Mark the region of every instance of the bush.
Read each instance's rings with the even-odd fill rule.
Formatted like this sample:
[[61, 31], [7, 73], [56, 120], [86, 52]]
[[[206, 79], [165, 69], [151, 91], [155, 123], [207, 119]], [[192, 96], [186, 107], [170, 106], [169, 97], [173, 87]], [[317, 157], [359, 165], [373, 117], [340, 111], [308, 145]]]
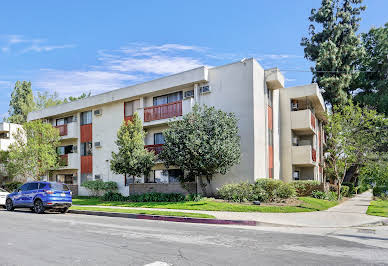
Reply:
[[299, 197], [306, 196], [311, 196], [313, 191], [323, 191], [323, 187], [321, 183], [317, 181], [311, 180], [302, 180], [298, 181], [294, 181], [291, 183], [294, 188], [295, 188], [297, 196], [301, 196]]
[[322, 191], [317, 190], [313, 190], [315, 191], [312, 191], [311, 195], [313, 198], [322, 199], [326, 199], [327, 197], [326, 193]]
[[373, 188], [373, 196], [378, 197], [386, 197], [388, 194], [388, 187], [384, 186], [377, 186]]
[[103, 193], [108, 192], [112, 192], [117, 190], [117, 183], [115, 182], [109, 181], [111, 182], [105, 182], [101, 180], [96, 180], [92, 181], [87, 181], [82, 184], [82, 186], [86, 188], [91, 192], [92, 196], [101, 196]]
[[338, 197], [337, 193], [333, 191], [328, 191], [326, 194], [326, 199], [330, 201], [336, 201]]
[[14, 191], [24, 183], [20, 182], [14, 181], [16, 182], [11, 182], [7, 183], [3, 186], [5, 190], [9, 191], [7, 192], [12, 192]]
[[127, 197], [126, 197], [121, 194], [117, 192], [114, 192], [111, 191], [107, 192], [100, 198], [104, 201], [127, 201]]
[[348, 197], [350, 194], [350, 190], [348, 186], [342, 185], [341, 188], [341, 196], [344, 197]]
[[188, 201], [200, 201], [202, 199], [202, 195], [198, 194], [188, 194], [187, 196], [186, 194], [185, 200]]
[[224, 185], [219, 189], [218, 190], [218, 196], [223, 199], [236, 202], [240, 202], [256, 200], [255, 194], [254, 185], [244, 182], [237, 184], [228, 184]]
[[259, 188], [262, 188], [265, 194], [266, 201], [275, 201], [279, 199], [286, 199], [295, 196], [296, 193], [294, 187], [290, 184], [282, 182], [284, 181], [269, 179], [260, 179], [256, 181], [255, 186]]
[[349, 188], [349, 192], [348, 196], [351, 196], [352, 194], [356, 194], [356, 192], [355, 185], [351, 182], [343, 182], [342, 185], [344, 186], [348, 186]]

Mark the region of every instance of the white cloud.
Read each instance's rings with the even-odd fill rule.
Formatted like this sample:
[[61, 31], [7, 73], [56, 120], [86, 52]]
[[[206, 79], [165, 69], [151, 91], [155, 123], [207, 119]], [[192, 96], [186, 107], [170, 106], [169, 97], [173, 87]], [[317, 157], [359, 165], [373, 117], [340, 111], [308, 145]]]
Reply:
[[4, 35], [0, 37], [0, 50], [3, 52], [9, 52], [12, 50], [19, 52], [24, 53], [32, 51], [37, 52], [45, 52], [54, 50], [59, 49], [72, 48], [76, 46], [72, 44], [58, 45], [47, 45], [45, 40], [39, 39], [28, 39], [21, 35]]
[[103, 71], [70, 71], [50, 69], [41, 69], [38, 77], [33, 81], [34, 87], [45, 90], [58, 92], [62, 97], [72, 96], [91, 91], [95, 94], [118, 88], [123, 87], [129, 82], [137, 79], [135, 75]]

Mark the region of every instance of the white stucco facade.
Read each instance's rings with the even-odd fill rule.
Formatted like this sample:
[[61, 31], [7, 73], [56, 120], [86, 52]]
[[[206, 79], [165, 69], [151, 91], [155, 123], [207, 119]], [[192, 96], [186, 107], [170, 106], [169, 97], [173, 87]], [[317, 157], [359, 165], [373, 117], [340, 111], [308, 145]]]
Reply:
[[[128, 194], [128, 185], [123, 176], [113, 174], [109, 166], [112, 152], [117, 149], [115, 142], [117, 132], [124, 119], [125, 103], [132, 101], [131, 108], [139, 114], [146, 132], [145, 145], [151, 149], [160, 149], [163, 145], [156, 143], [159, 138], [158, 134], [168, 127], [168, 121], [176, 115], [176, 119], [191, 111], [194, 104], [205, 104], [227, 112], [233, 112], [239, 120], [239, 133], [241, 137], [241, 162], [233, 167], [226, 175], [218, 175], [213, 178], [210, 188], [213, 192], [223, 184], [243, 181], [252, 182], [259, 178], [272, 178], [291, 181], [298, 171], [300, 178], [320, 180], [319, 171], [319, 161], [314, 161], [310, 155], [314, 149], [319, 156], [322, 149], [318, 145], [317, 137], [325, 110], [322, 98], [316, 85], [312, 84], [293, 88], [284, 88], [284, 78], [278, 69], [264, 70], [256, 60], [249, 59], [213, 68], [202, 67], [132, 86], [94, 96], [74, 102], [56, 106], [33, 112], [28, 115], [28, 120], [42, 119], [62, 129], [62, 142], [64, 155], [67, 159], [67, 165], [55, 172], [53, 178], [66, 174], [66, 181], [78, 184], [80, 194], [87, 193], [80, 185], [83, 180], [100, 178], [104, 180], [117, 182], [121, 193]], [[294, 115], [291, 103], [304, 100], [309, 104], [300, 104], [299, 108], [308, 109], [314, 115], [316, 125], [313, 129], [297, 128], [298, 122], [302, 125], [312, 123], [309, 117]], [[294, 157], [302, 155], [305, 160], [301, 162], [293, 158], [293, 139], [296, 135], [304, 144], [311, 140], [310, 148], [299, 148]], [[92, 147], [89, 159], [82, 155], [86, 138]], [[156, 182], [160, 172], [155, 172], [152, 178], [144, 178], [137, 182]], [[86, 126], [81, 113], [91, 111], [91, 119]], [[153, 169], [157, 171], [165, 168], [160, 161]], [[293, 122], [298, 117], [309, 120]], [[323, 134], [319, 134], [322, 139]]]

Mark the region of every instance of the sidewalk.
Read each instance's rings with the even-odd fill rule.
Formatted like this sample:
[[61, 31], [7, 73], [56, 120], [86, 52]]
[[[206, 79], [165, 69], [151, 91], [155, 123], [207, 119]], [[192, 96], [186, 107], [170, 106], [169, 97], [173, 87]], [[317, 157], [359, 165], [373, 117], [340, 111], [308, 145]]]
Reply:
[[[387, 220], [387, 218], [367, 215], [366, 211], [372, 198], [372, 194], [369, 191], [361, 194], [325, 211], [298, 213], [270, 213], [248, 212], [234, 212], [212, 211], [184, 210], [173, 210], [179, 212], [201, 213], [213, 215], [218, 219], [229, 220], [249, 220], [269, 224], [287, 226], [293, 226], [321, 228], [333, 228], [358, 226]], [[81, 205], [85, 207], [114, 208], [125, 209], [150, 210], [150, 208], [117, 207], [109, 206], [89, 206]], [[154, 210], [168, 210], [166, 209], [157, 209], [151, 208]]]

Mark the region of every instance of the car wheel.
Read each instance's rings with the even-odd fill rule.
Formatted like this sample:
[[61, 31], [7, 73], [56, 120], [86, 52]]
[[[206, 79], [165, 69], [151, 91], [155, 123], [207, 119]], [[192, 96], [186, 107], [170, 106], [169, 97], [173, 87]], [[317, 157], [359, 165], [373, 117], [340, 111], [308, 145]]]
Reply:
[[13, 203], [11, 199], [7, 199], [6, 202], [6, 207], [7, 211], [13, 211], [14, 210]]
[[35, 213], [40, 214], [44, 213], [45, 209], [44, 205], [43, 207], [43, 203], [42, 201], [38, 199], [38, 201], [37, 199], [34, 203], [34, 209]]
[[69, 208], [65, 207], [65, 208], [60, 209], [60, 212], [64, 214], [68, 212]]

